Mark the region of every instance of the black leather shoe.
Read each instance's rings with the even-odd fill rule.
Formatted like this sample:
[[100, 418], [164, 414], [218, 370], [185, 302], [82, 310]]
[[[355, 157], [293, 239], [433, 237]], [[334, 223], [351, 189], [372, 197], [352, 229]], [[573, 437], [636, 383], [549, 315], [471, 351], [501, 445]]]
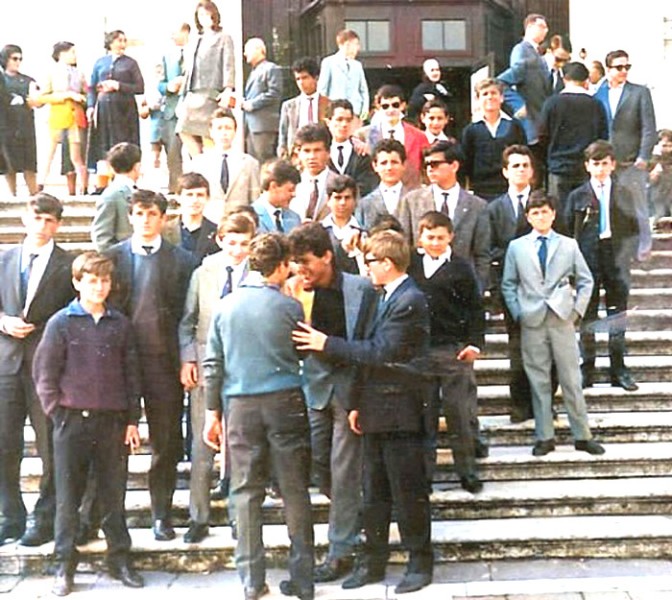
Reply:
[[155, 540], [160, 541], [169, 541], [175, 539], [176, 534], [169, 520], [167, 519], [158, 519], [154, 522], [153, 529], [152, 527]]
[[207, 524], [192, 522], [189, 525], [188, 529], [183, 538], [185, 543], [194, 544], [199, 543], [208, 536], [209, 532], [209, 528]]
[[579, 451], [583, 451], [593, 455], [601, 455], [605, 453], [605, 448], [594, 440], [580, 440], [575, 442], [575, 449]]
[[40, 546], [54, 539], [54, 529], [53, 524], [49, 524], [39, 521], [32, 521], [19, 541], [20, 545], [32, 547]]
[[475, 457], [478, 459], [483, 459], [489, 457], [489, 445], [482, 440], [478, 439], [475, 444]]
[[224, 478], [219, 480], [216, 487], [211, 491], [210, 496], [211, 500], [224, 500], [228, 498], [229, 494], [230, 486], [230, 482], [229, 478]]
[[90, 525], [85, 523], [80, 523], [79, 529], [76, 537], [75, 542], [77, 546], [82, 546], [86, 545], [91, 542], [99, 539], [99, 526]]
[[368, 584], [379, 582], [384, 580], [385, 576], [385, 571], [383, 570], [367, 568], [366, 566], [360, 565], [356, 569], [342, 584], [342, 589], [355, 589]]
[[265, 582], [261, 588], [246, 588], [244, 594], [245, 600], [257, 600], [261, 597], [269, 593], [269, 587]]
[[538, 441], [536, 442], [532, 452], [533, 455], [538, 457], [543, 456], [555, 450], [555, 439], [548, 439], [550, 440]]
[[52, 588], [52, 594], [60, 597], [69, 595], [71, 593], [74, 586], [74, 576], [72, 572], [61, 564], [58, 568]]
[[281, 581], [279, 587], [281, 593], [286, 596], [293, 596], [297, 597], [301, 600], [314, 600], [314, 588], [302, 589], [295, 582], [290, 579]]
[[461, 487], [465, 490], [473, 494], [476, 494], [482, 491], [483, 487], [483, 484], [477, 476], [473, 474], [469, 474], [460, 478]]
[[25, 529], [24, 527], [8, 525], [0, 528], [0, 546], [13, 541], [17, 541], [23, 536]]
[[136, 588], [140, 588], [144, 587], [144, 580], [142, 576], [126, 564], [122, 564], [120, 565], [110, 565], [109, 569], [109, 573], [111, 577], [122, 582], [125, 587]]
[[353, 566], [353, 557], [343, 557], [341, 558], [327, 558], [322, 564], [315, 567], [314, 572], [313, 581], [316, 583], [324, 583], [334, 581], [344, 576], [352, 570]]
[[395, 593], [400, 594], [414, 592], [419, 590], [427, 586], [432, 582], [432, 578], [431, 574], [423, 573], [406, 573], [395, 589]]
[[620, 387], [628, 391], [635, 391], [639, 389], [639, 387], [631, 375], [628, 371], [623, 371], [619, 373], [611, 376], [611, 385], [616, 387]]
[[510, 423], [521, 423], [525, 421], [529, 420], [533, 418], [532, 412], [523, 410], [512, 410], [510, 414]]

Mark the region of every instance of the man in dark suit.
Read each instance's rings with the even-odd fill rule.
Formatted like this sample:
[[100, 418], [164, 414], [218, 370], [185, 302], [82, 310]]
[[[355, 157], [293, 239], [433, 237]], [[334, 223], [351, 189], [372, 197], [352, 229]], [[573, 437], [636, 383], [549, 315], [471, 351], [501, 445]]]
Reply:
[[600, 288], [604, 289], [608, 319], [610, 368], [611, 384], [634, 392], [638, 387], [624, 363], [626, 315], [630, 283], [630, 263], [634, 254], [638, 231], [636, 209], [629, 189], [611, 178], [616, 166], [615, 149], [607, 142], [599, 140], [586, 148], [586, 169], [590, 175], [590, 180], [572, 192], [567, 199], [566, 220], [570, 233], [575, 237], [592, 273], [595, 284], [583, 322], [581, 336], [583, 355], [582, 375], [584, 388], [593, 385], [596, 352], [595, 343], [595, 330], [599, 329], [598, 314]]
[[637, 258], [642, 261], [649, 256], [652, 242], [651, 233], [648, 219], [649, 215], [646, 195], [647, 167], [654, 146], [657, 140], [654, 108], [650, 92], [647, 87], [630, 83], [627, 79], [631, 66], [627, 52], [619, 49], [608, 53], [605, 59], [607, 71], [606, 79], [598, 89], [594, 97], [604, 105], [609, 124], [609, 140], [613, 146], [617, 164], [616, 174], [620, 184], [629, 189], [635, 204], [639, 226], [639, 245], [637, 251]]
[[324, 122], [329, 104], [329, 99], [317, 92], [317, 86], [319, 71], [319, 67], [315, 59], [311, 57], [306, 57], [296, 60], [292, 65], [292, 72], [300, 94], [283, 102], [281, 107], [277, 153], [278, 157], [290, 159], [296, 133], [300, 128], [308, 124]]
[[282, 72], [278, 65], [266, 59], [266, 45], [260, 38], [251, 38], [245, 44], [244, 53], [247, 62], [252, 68], [244, 88], [244, 99], [241, 104], [244, 115], [244, 120], [247, 152], [261, 162], [274, 157], [279, 127], [280, 113], [280, 105], [282, 94]]
[[328, 166], [331, 170], [341, 175], [350, 175], [357, 183], [360, 197], [367, 195], [378, 183], [378, 178], [373, 170], [370, 156], [357, 150], [352, 142], [351, 129], [354, 117], [352, 104], [347, 100], [333, 100], [327, 111], [327, 122], [331, 136], [330, 158]]
[[322, 352], [327, 359], [360, 366], [356, 393], [350, 399], [348, 419], [353, 432], [364, 435], [364, 494], [363, 525], [366, 537], [363, 559], [354, 572], [342, 585], [345, 590], [384, 580], [389, 551], [389, 528], [393, 501], [396, 508], [402, 543], [409, 551], [409, 561], [406, 573], [395, 589], [397, 594], [419, 590], [431, 583], [433, 566], [430, 532], [429, 502], [425, 476], [423, 444], [423, 404], [427, 391], [410, 364], [415, 360], [421, 361], [429, 346], [429, 314], [425, 297], [406, 273], [410, 258], [408, 245], [401, 234], [389, 230], [374, 234], [365, 245], [365, 258], [373, 284], [384, 288], [379, 299], [374, 295], [362, 305], [366, 319], [362, 340], [351, 340], [325, 334], [306, 324], [293, 333], [299, 349]]
[[482, 292], [487, 289], [489, 278], [490, 256], [490, 226], [487, 210], [487, 204], [484, 200], [465, 191], [457, 182], [457, 175], [464, 158], [459, 145], [453, 142], [439, 142], [424, 150], [424, 158], [427, 174], [431, 185], [409, 193], [401, 202], [400, 213], [400, 221], [409, 240], [414, 248], [417, 244], [418, 224], [423, 215], [431, 210], [443, 212], [450, 217], [454, 227], [455, 235], [452, 246], [455, 255], [469, 260], [476, 270]]
[[[20, 537], [22, 544], [33, 546], [42, 544], [52, 539], [55, 513], [55, 495], [51, 441], [51, 425], [44, 413], [36, 394], [31, 374], [33, 357], [47, 320], [74, 297], [71, 269], [72, 258], [62, 249], [55, 245], [53, 238], [60, 225], [63, 208], [60, 202], [51, 195], [40, 193], [31, 199], [22, 218], [26, 234], [22, 244], [0, 254], [0, 386], [0, 437], [2, 444], [0, 451], [0, 544]], [[27, 413], [30, 417], [31, 424], [35, 432], [43, 473], [40, 485], [40, 495], [35, 507], [32, 521], [26, 531], [26, 510], [20, 492], [20, 466], [24, 448], [24, 424]]]
[[141, 385], [152, 450], [152, 462], [149, 472], [149, 485], [154, 536], [158, 541], [172, 540], [176, 536], [171, 523], [172, 500], [176, 482], [176, 469], [183, 452], [181, 425], [183, 406], [183, 390], [180, 381], [180, 361], [178, 337], [178, 325], [182, 316], [191, 273], [196, 265], [195, 260], [190, 253], [162, 239], [161, 233], [166, 217], [167, 201], [163, 196], [148, 190], [137, 190], [131, 197], [131, 223], [134, 231], [130, 239], [111, 248], [108, 252], [115, 264], [116, 286], [109, 301], [130, 318], [135, 328], [141, 376]]

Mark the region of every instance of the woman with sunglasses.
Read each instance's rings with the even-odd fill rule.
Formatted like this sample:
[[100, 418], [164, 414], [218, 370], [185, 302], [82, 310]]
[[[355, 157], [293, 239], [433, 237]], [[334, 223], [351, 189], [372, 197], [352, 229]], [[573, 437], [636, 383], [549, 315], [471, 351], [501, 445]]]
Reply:
[[17, 190], [16, 175], [22, 173], [30, 195], [34, 195], [38, 190], [36, 174], [37, 166], [36, 140], [33, 108], [40, 106], [38, 87], [34, 79], [19, 72], [22, 59], [22, 48], [13, 44], [7, 44], [0, 52], [0, 65], [4, 70], [6, 122], [4, 147], [0, 159], [0, 173], [4, 174], [12, 194], [16, 195]]

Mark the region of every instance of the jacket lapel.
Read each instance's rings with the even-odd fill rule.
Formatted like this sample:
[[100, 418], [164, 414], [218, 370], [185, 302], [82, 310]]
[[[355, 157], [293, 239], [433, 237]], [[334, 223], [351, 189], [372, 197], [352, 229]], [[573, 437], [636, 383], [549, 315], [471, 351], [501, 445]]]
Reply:
[[359, 310], [362, 303], [363, 290], [362, 286], [358, 285], [358, 280], [343, 273], [343, 292], [345, 308], [346, 334], [348, 339], [353, 340], [354, 336]]
[[464, 190], [460, 189], [458, 200], [455, 211], [453, 221], [455, 230], [459, 225], [462, 220], [464, 215], [468, 210], [468, 199]]
[[[626, 82], [624, 85], [623, 90], [616, 108], [615, 114], [613, 116], [614, 121], [618, 115], [621, 108], [628, 100], [631, 93], [631, 86]], [[607, 96], [608, 98], [608, 93]]]

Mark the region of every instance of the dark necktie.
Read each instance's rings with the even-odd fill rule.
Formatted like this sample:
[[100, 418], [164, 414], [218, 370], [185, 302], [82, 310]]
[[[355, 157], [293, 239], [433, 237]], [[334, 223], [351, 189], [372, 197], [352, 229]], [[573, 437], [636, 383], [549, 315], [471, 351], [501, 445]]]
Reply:
[[389, 129], [389, 139], [394, 140], [395, 138], [395, 132], [392, 128], [390, 131]]
[[182, 74], [184, 73], [184, 49], [180, 47], [180, 56], [178, 61], [178, 65], [179, 73]]
[[547, 251], [548, 253], [547, 244], [547, 238], [544, 236], [540, 236], [538, 237], [540, 243], [538, 251], [538, 256], [543, 277], [546, 273]]
[[29, 257], [28, 263], [25, 268], [21, 272], [20, 285], [20, 289], [22, 304], [26, 305], [25, 304], [27, 298], [27, 294], [28, 286], [34, 262], [38, 256], [38, 254], [30, 254]]
[[154, 249], [153, 246], [149, 245], [143, 245], [142, 247], [145, 252], [148, 256], [152, 254]]
[[313, 179], [313, 188], [311, 191], [308, 206], [306, 212], [306, 219], [314, 219], [318, 201], [319, 196], [319, 192], [317, 179]]
[[229, 170], [228, 165], [227, 154], [224, 154], [223, 156], [220, 177], [220, 182], [222, 189], [225, 194], [228, 190], [229, 184]]
[[526, 223], [525, 208], [523, 201], [524, 195], [520, 193], [517, 197], [518, 201], [517, 208], [517, 230], [521, 230], [524, 229]]
[[315, 122], [314, 115], [313, 102], [314, 98], [309, 96], [308, 100], [309, 104], [308, 105], [308, 123], [313, 123]]
[[232, 278], [233, 268], [232, 266], [226, 266], [227, 276], [226, 280], [221, 293], [221, 298], [223, 298], [233, 291], [233, 282]]
[[275, 221], [276, 228], [278, 232], [283, 233], [284, 233], [284, 229], [281, 218], [282, 212], [283, 211], [279, 208], [274, 211]]
[[443, 200], [444, 198], [443, 203], [441, 207], [441, 212], [445, 214], [446, 216], [451, 217], [448, 203], [449, 193], [447, 192], [442, 192]]
[[344, 146], [342, 145], [338, 145], [337, 148], [338, 154], [337, 158], [337, 162], [338, 166], [342, 169], [344, 165], [344, 157], [343, 150]]

